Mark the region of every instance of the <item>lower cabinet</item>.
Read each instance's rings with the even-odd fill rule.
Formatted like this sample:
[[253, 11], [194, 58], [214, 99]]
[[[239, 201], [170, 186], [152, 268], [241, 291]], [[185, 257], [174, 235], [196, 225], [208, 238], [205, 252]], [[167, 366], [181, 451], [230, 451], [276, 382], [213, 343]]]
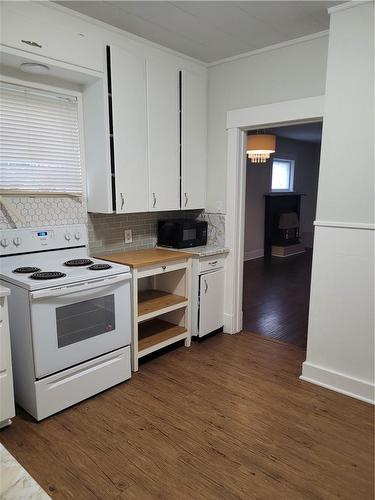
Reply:
[[223, 253], [206, 257], [193, 256], [192, 263], [192, 296], [191, 300], [192, 318], [192, 336], [204, 337], [206, 335], [222, 328], [224, 324], [224, 297], [225, 275], [225, 254]]
[[11, 422], [11, 418], [15, 416], [15, 411], [13, 385], [12, 367], [11, 356], [10, 337], [8, 316], [7, 299], [8, 290], [0, 286], [0, 371], [1, 375], [0, 380], [0, 393], [1, 397], [0, 404], [0, 428], [10, 424]]
[[223, 327], [223, 313], [224, 291], [224, 269], [223, 269], [200, 274], [199, 281], [199, 303], [198, 326], [198, 334], [200, 338], [214, 331]]

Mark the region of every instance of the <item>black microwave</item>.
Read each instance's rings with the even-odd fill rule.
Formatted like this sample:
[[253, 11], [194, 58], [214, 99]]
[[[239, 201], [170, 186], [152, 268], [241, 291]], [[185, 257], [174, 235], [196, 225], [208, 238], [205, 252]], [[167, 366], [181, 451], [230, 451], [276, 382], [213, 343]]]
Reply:
[[177, 248], [185, 248], [199, 246], [207, 244], [207, 222], [190, 219], [171, 219], [167, 220], [162, 220], [158, 221], [158, 246]]

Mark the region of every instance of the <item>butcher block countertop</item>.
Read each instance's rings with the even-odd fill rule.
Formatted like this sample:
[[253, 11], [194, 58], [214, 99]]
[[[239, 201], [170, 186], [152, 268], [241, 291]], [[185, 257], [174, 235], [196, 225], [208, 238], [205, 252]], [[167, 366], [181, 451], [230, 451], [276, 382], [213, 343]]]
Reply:
[[191, 254], [183, 251], [173, 251], [166, 249], [155, 248], [151, 249], [147, 249], [123, 252], [101, 256], [97, 258], [121, 264], [127, 265], [133, 268], [140, 268], [156, 264], [161, 264], [167, 262], [191, 258]]

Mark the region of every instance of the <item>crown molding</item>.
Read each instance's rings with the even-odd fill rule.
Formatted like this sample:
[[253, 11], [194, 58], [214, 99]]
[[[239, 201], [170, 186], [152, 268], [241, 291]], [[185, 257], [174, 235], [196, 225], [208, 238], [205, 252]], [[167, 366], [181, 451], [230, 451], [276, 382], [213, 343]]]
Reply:
[[353, 8], [362, 5], [369, 3], [374, 3], [374, 0], [351, 0], [351, 1], [340, 4], [327, 9], [328, 13], [330, 14], [341, 11]]
[[[98, 26], [106, 30], [123, 36], [127, 38], [171, 54], [177, 57], [185, 59], [204, 67], [208, 68], [225, 63], [253, 56], [267, 52], [281, 49], [290, 46], [310, 41], [319, 38], [328, 37], [330, 30], [326, 30], [282, 42], [229, 57], [221, 59], [208, 63], [169, 48], [132, 33], [86, 15], [56, 3], [50, 0], [38, 0], [34, 3], [40, 4], [72, 16], [94, 25]], [[355, 0], [332, 8], [327, 10], [332, 11], [355, 6], [350, 4], [368, 3], [374, 0]]]
[[229, 62], [234, 61], [253, 56], [266, 52], [277, 50], [290, 46], [298, 44], [303, 43], [316, 39], [326, 37], [329, 35], [329, 30], [325, 30], [319, 32], [289, 40], [247, 52], [226, 58], [221, 59], [210, 63], [206, 63], [207, 68], [211, 67]]

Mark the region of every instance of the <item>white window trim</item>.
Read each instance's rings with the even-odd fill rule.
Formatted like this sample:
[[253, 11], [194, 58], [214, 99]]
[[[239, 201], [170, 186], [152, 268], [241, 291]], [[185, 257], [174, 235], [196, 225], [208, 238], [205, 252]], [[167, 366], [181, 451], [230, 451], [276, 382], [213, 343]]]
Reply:
[[74, 90], [63, 87], [54, 86], [37, 82], [25, 80], [8, 76], [0, 73], [0, 82], [22, 86], [32, 89], [63, 94], [77, 99], [78, 111], [78, 123], [80, 146], [80, 157], [82, 181], [82, 193], [77, 195], [73, 193], [39, 192], [27, 192], [17, 191], [1, 194], [1, 198], [10, 197], [46, 197], [77, 198], [82, 199], [87, 198], [86, 171], [85, 164], [85, 154], [84, 131], [83, 121], [84, 117], [83, 112], [83, 99], [82, 92], [78, 90]]
[[[283, 155], [274, 156], [272, 160], [271, 170], [270, 183], [270, 193], [290, 193], [294, 192], [294, 185], [295, 163], [295, 158], [291, 158], [291, 155], [287, 154], [281, 154]], [[290, 172], [289, 189], [272, 189], [273, 166], [273, 162], [276, 160], [277, 161], [285, 161], [290, 162], [291, 167]]]

